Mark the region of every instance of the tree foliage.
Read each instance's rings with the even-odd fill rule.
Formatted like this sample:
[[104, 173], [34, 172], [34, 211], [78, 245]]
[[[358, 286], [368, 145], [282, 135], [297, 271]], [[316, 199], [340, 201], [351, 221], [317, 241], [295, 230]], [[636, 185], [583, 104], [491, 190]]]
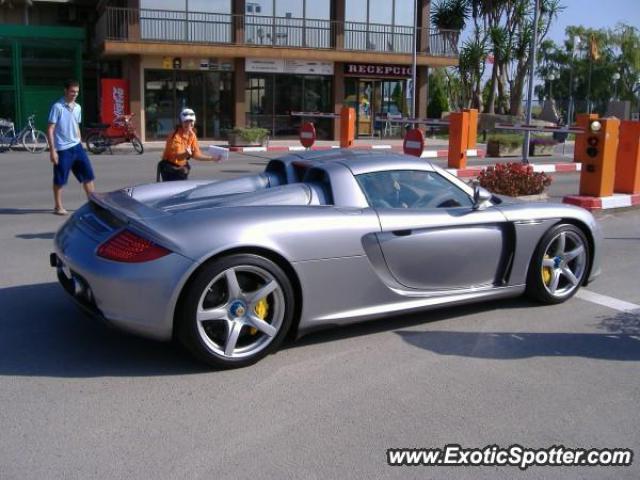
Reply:
[[[581, 26], [569, 26], [566, 30], [566, 40], [560, 44], [549, 41], [544, 42], [539, 53], [537, 75], [544, 83], [535, 89], [539, 98], [543, 98], [551, 87], [553, 97], [562, 110], [566, 112], [570, 95], [569, 90], [570, 80], [573, 80], [572, 97], [577, 100], [576, 111], [585, 111], [589, 108], [585, 100], [590, 100], [592, 110], [605, 114], [608, 101], [612, 99], [617, 89], [617, 98], [623, 100], [638, 101], [640, 76], [640, 30], [636, 27], [619, 23], [614, 29], [592, 29]], [[598, 59], [591, 57], [591, 40], [597, 44]], [[619, 73], [620, 77], [616, 85], [613, 79], [615, 73]], [[548, 80], [552, 73], [555, 77], [553, 81]]]
[[[473, 25], [472, 39], [465, 42], [461, 48], [459, 70], [462, 87], [466, 103], [477, 108], [483, 108], [481, 79], [488, 57], [491, 56], [492, 66], [490, 85], [484, 111], [491, 113], [508, 113], [519, 116], [522, 112], [523, 93], [529, 67], [529, 48], [532, 36], [534, 15], [534, 0], [466, 0], [466, 8], [461, 7], [465, 0], [442, 0], [435, 5], [432, 22], [441, 29], [443, 25], [464, 25], [470, 19]], [[540, 7], [538, 29], [538, 43], [542, 42], [547, 34], [552, 23], [563, 8], [559, 0], [540, 0]], [[452, 8], [450, 3], [456, 3], [456, 9]], [[449, 15], [445, 22], [444, 15]]]

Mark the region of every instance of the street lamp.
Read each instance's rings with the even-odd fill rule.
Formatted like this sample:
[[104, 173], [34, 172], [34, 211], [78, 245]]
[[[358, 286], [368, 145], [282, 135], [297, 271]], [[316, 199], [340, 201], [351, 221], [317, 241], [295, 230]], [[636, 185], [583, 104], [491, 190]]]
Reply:
[[615, 72], [612, 77], [612, 78], [614, 82], [614, 95], [613, 99], [616, 100], [617, 100], [617, 87], [618, 81], [620, 78], [620, 74], [617, 72]]

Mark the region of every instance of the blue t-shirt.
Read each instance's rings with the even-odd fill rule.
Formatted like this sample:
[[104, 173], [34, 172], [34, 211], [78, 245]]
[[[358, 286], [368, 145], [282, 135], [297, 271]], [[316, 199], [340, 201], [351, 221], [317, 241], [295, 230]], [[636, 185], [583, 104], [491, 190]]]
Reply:
[[55, 125], [54, 136], [55, 149], [58, 151], [66, 150], [79, 144], [81, 141], [79, 134], [79, 125], [81, 122], [81, 107], [76, 103], [67, 106], [63, 97], [54, 103], [50, 111], [48, 122]]

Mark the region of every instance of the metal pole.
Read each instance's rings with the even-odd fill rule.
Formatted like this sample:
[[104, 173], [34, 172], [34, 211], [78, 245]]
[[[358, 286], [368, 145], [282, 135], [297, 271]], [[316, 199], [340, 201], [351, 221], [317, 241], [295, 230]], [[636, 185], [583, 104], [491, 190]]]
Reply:
[[567, 126], [570, 126], [572, 121], [573, 113], [573, 60], [570, 68], [569, 83], [569, 102], [567, 114]]
[[591, 114], [591, 99], [590, 101], [591, 88], [592, 72], [593, 60], [590, 53], [589, 58], [589, 70], [588, 74], [587, 95], [587, 113]]
[[416, 36], [417, 28], [417, 0], [414, 0], [414, 15], [413, 22], [414, 26], [413, 31], [413, 38], [412, 43], [413, 47], [412, 70], [412, 94], [411, 117], [416, 119], [416, 89], [417, 67], [417, 34]]
[[[528, 126], [531, 122], [532, 116], [532, 104], [534, 89], [534, 80], [535, 74], [534, 70], [535, 64], [535, 58], [537, 50], [538, 25], [539, 5], [540, 0], [535, 0], [535, 7], [533, 23], [533, 35], [530, 48], [530, 67], [529, 74], [528, 95], [527, 102], [526, 123]], [[523, 149], [523, 159], [522, 161], [525, 165], [529, 163], [528, 156], [529, 158], [530, 132], [525, 130]]]

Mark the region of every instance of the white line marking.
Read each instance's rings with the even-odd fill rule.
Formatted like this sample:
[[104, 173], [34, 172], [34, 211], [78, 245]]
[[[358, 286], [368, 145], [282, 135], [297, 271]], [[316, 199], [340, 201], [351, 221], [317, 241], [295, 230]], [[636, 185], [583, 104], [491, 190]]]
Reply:
[[555, 172], [557, 167], [553, 164], [549, 165], [550, 164], [534, 164], [533, 167], [534, 172]]
[[392, 145], [372, 145], [371, 148], [374, 149], [392, 149]]
[[626, 207], [632, 205], [631, 200], [631, 196], [623, 194], [615, 194], [612, 196], [606, 197], [602, 197], [602, 208], [604, 209], [609, 208]]
[[638, 305], [628, 302], [611, 297], [599, 294], [585, 289], [582, 289], [577, 292], [576, 297], [586, 301], [604, 306], [616, 310], [624, 312], [640, 309], [640, 305]]
[[268, 148], [264, 147], [243, 147], [243, 152], [266, 152]]

